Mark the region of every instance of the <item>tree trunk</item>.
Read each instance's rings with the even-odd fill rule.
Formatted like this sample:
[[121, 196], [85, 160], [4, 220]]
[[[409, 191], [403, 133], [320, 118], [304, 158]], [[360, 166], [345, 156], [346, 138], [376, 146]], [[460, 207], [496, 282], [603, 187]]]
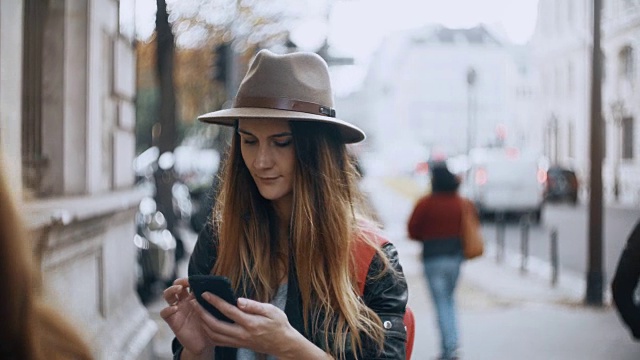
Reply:
[[[161, 155], [167, 152], [174, 152], [177, 137], [176, 128], [176, 103], [173, 74], [174, 62], [174, 34], [169, 23], [167, 9], [165, 0], [157, 0], [156, 28], [157, 44], [157, 73], [159, 82], [160, 98], [158, 104], [158, 114], [159, 134], [155, 141]], [[155, 196], [158, 209], [163, 213], [167, 221], [168, 229], [173, 232], [175, 223], [175, 215], [173, 211], [171, 190], [175, 180], [173, 167], [166, 169], [159, 168], [155, 173], [156, 192]]]

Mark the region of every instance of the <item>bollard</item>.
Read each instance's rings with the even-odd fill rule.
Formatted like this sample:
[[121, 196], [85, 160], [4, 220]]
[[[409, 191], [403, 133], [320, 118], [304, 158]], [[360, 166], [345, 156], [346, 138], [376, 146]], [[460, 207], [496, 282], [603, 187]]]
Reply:
[[496, 260], [498, 263], [502, 263], [504, 259], [505, 243], [505, 234], [506, 228], [505, 217], [504, 213], [500, 212], [496, 214], [496, 241], [497, 247], [496, 256]]
[[520, 218], [520, 230], [521, 240], [520, 244], [521, 256], [520, 273], [526, 273], [528, 269], [527, 269], [529, 253], [529, 235], [531, 214], [526, 214]]
[[559, 264], [558, 253], [558, 235], [557, 230], [554, 226], [551, 231], [550, 236], [550, 245], [551, 279], [551, 284], [554, 288], [557, 284], [558, 280], [558, 268]]

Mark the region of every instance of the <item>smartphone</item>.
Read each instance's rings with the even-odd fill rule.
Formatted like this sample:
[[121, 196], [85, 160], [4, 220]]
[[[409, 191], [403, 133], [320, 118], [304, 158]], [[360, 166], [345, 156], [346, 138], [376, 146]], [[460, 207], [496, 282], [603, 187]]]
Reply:
[[216, 308], [201, 296], [205, 292], [209, 292], [216, 295], [234, 306], [237, 305], [237, 297], [232, 289], [231, 284], [228, 278], [223, 276], [209, 275], [190, 275], [188, 281], [191, 289], [200, 305], [215, 317], [224, 321], [233, 323], [233, 321], [224, 315]]

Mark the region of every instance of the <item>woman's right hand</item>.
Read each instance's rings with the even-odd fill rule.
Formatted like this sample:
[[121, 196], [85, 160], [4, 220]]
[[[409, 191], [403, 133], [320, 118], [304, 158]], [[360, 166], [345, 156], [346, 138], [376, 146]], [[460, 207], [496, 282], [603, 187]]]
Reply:
[[163, 297], [168, 305], [159, 313], [163, 319], [169, 326], [182, 346], [192, 354], [198, 355], [213, 347], [213, 345], [202, 329], [202, 321], [200, 316], [197, 311], [198, 303], [193, 294], [188, 291], [189, 285], [187, 278], [179, 278], [174, 281], [173, 285], [163, 291]]

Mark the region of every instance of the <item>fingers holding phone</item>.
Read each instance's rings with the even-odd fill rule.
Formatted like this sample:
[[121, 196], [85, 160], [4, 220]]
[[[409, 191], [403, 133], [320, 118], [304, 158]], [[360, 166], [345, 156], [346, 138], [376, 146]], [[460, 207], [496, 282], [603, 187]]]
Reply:
[[178, 279], [168, 288], [163, 293], [163, 298], [168, 306], [161, 310], [160, 314], [163, 319], [169, 326], [182, 345], [190, 352], [194, 354], [200, 354], [206, 351], [213, 348], [213, 344], [209, 338], [202, 332], [202, 322], [198, 313], [199, 307], [194, 295], [189, 292], [189, 284], [187, 279]]
[[205, 293], [204, 298], [211, 302], [229, 317], [235, 320], [235, 325], [218, 321], [208, 321], [212, 318], [203, 320], [205, 325], [203, 328], [206, 332], [208, 337], [215, 343], [225, 346], [250, 349], [256, 352], [273, 355], [279, 358], [288, 349], [298, 346], [302, 343], [311, 344], [296, 330], [291, 326], [285, 313], [275, 305], [268, 303], [264, 303], [244, 298], [238, 298], [236, 308], [221, 299]]
[[[251, 349], [258, 352], [277, 355], [281, 350], [303, 338], [289, 323], [286, 315], [283, 310], [270, 303], [264, 303], [244, 298], [237, 298], [228, 279], [222, 276], [206, 275], [191, 275], [187, 281], [192, 293], [190, 303], [196, 316], [190, 316], [188, 322], [200, 324], [200, 336], [206, 337], [208, 342], [215, 345]], [[167, 292], [169, 300], [177, 290], [169, 288]], [[178, 336], [182, 343], [182, 336]]]
[[215, 295], [231, 305], [236, 306], [237, 301], [237, 297], [231, 286], [229, 279], [223, 276], [209, 275], [193, 275], [189, 277], [189, 284], [196, 299], [199, 304], [212, 315], [218, 319], [227, 322], [233, 323], [233, 320], [225, 315], [213, 304], [203, 297], [203, 294], [208, 292]]
[[190, 293], [188, 290], [189, 286], [188, 280], [185, 278], [179, 278], [174, 281], [173, 285], [169, 287], [163, 291], [163, 298], [168, 305], [177, 305], [179, 301], [183, 300], [189, 297]]
[[162, 295], [164, 300], [168, 306], [163, 309], [160, 313], [161, 316], [170, 326], [177, 321], [180, 322], [180, 320], [170, 319], [172, 317], [177, 313], [183, 314], [177, 318], [183, 318], [193, 311], [192, 307], [189, 303], [189, 299], [193, 299], [193, 295], [190, 294], [187, 278], [182, 278], [174, 281], [173, 285], [164, 290]]
[[[197, 301], [200, 305], [217, 319], [234, 324], [235, 320], [250, 319], [242, 314], [251, 314], [269, 318], [281, 316], [286, 322], [286, 315], [280, 310], [272, 304], [259, 302], [243, 298], [238, 299], [234, 291], [228, 278], [222, 276], [208, 275], [194, 275], [189, 277], [189, 283]], [[216, 296], [209, 296], [211, 294]]]

